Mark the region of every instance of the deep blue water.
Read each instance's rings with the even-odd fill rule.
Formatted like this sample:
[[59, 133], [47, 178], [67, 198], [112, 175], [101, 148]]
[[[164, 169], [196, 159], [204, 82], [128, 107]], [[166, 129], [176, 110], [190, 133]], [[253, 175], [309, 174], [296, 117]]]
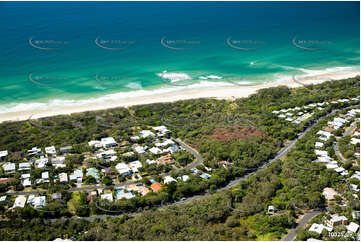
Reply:
[[[0, 2], [0, 27], [1, 31], [0, 46], [0, 112], [19, 110], [19, 104], [46, 103], [52, 100], [82, 100], [100, 97], [110, 93], [126, 92], [128, 96], [141, 95], [135, 91], [174, 87], [160, 78], [158, 74], [164, 71], [187, 74], [192, 79], [183, 81], [182, 86], [200, 82], [200, 76], [214, 75], [222, 77], [218, 82], [223, 82], [228, 78], [253, 84], [289, 77], [294, 73], [301, 74], [306, 70], [321, 70], [338, 67], [347, 68], [359, 68], [360, 19], [359, 2], [103, 2]], [[297, 47], [292, 43], [293, 38], [301, 46], [312, 50], [308, 50]], [[197, 88], [207, 88], [208, 83], [204, 83]], [[233, 44], [234, 48], [227, 44], [227, 38]], [[162, 38], [164, 43], [168, 43], [168, 48], [161, 44]]]

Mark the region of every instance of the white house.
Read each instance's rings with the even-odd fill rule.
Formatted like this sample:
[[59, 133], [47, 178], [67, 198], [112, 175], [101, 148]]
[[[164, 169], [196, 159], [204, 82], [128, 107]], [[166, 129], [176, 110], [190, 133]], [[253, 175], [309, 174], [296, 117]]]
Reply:
[[32, 202], [32, 205], [36, 208], [41, 207], [45, 207], [46, 205], [46, 196], [37, 196], [36, 198], [35, 196]]
[[118, 163], [115, 167], [119, 174], [125, 176], [131, 175], [132, 171], [131, 170], [128, 166], [128, 165], [122, 162], [123, 163]]
[[118, 145], [114, 138], [112, 137], [105, 137], [107, 138], [102, 138], [101, 140], [101, 144], [104, 148], [108, 148], [115, 147]]
[[138, 169], [142, 167], [142, 163], [138, 160], [134, 161], [129, 163], [129, 167], [132, 169], [133, 173], [139, 172], [138, 171]]
[[140, 132], [139, 136], [143, 138], [151, 137], [155, 137], [155, 134], [149, 130], [144, 130], [140, 131]]
[[155, 160], [151, 160], [147, 159], [146, 162], [147, 164], [152, 165], [150, 164], [155, 164], [158, 162]]
[[16, 169], [15, 164], [13, 163], [8, 162], [4, 164], [3, 165], [3, 169], [6, 175], [7, 174], [14, 173]]
[[321, 142], [316, 142], [315, 145], [316, 148], [321, 148], [325, 145]]
[[101, 199], [105, 199], [111, 202], [113, 202], [113, 197], [112, 193], [106, 193], [101, 195]]
[[144, 146], [141, 146], [137, 145], [136, 147], [135, 145], [133, 149], [139, 154], [144, 154], [145, 152], [148, 147], [146, 146], [142, 147]]
[[31, 162], [22, 162], [24, 163], [19, 163], [19, 170], [18, 168], [19, 171], [24, 170], [30, 170], [31, 168]]
[[42, 181], [45, 182], [49, 182], [49, 173], [47, 170], [46, 172], [42, 172], [41, 177], [42, 177]]
[[20, 195], [16, 197], [14, 204], [12, 208], [21, 207], [19, 208], [24, 208], [24, 207], [26, 203], [27, 198], [23, 195]]
[[207, 173], [203, 173], [199, 176], [204, 179], [208, 179], [212, 176], [211, 175]]
[[332, 228], [330, 228], [321, 224], [313, 223], [309, 229], [309, 231], [319, 233], [317, 234], [321, 234], [323, 230], [324, 229], [325, 229], [330, 232], [332, 231]]
[[56, 154], [56, 150], [54, 146], [49, 146], [51, 147], [45, 147], [45, 151], [47, 154], [54, 155]]
[[153, 127], [153, 129], [160, 133], [159, 136], [163, 136], [172, 132], [169, 130], [164, 126], [156, 126], [158, 127]]
[[49, 161], [47, 157], [42, 157], [39, 159], [35, 160], [35, 164], [36, 168], [44, 168], [48, 162]]
[[31, 156], [37, 155], [41, 155], [43, 154], [40, 148], [34, 147], [32, 149], [27, 151], [30, 157]]
[[359, 229], [359, 225], [353, 222], [351, 222], [347, 227], [347, 229], [348, 231], [353, 233], [357, 233], [358, 229]]
[[6, 150], [2, 151], [0, 151], [0, 160], [1, 160], [8, 155], [8, 151]]
[[359, 142], [360, 144], [360, 139], [355, 138], [351, 138], [351, 139], [350, 143], [354, 145], [358, 144]]
[[101, 142], [96, 140], [92, 140], [88, 142], [88, 145], [92, 147], [93, 146], [96, 148], [101, 148], [102, 146]]
[[315, 150], [315, 154], [318, 156], [327, 156], [328, 155], [327, 151], [321, 150]]
[[163, 153], [162, 152], [162, 150], [160, 150], [160, 149], [156, 147], [151, 147], [153, 148], [149, 149], [150, 152], [156, 155], [159, 154]]
[[59, 179], [60, 183], [67, 183], [68, 181], [68, 177], [67, 173], [63, 172], [65, 173], [60, 173], [59, 175]]
[[183, 175], [181, 178], [182, 181], [185, 182], [191, 178], [187, 175]]
[[173, 177], [169, 176], [165, 176], [164, 181], [165, 184], [168, 184], [172, 182], [177, 182]]

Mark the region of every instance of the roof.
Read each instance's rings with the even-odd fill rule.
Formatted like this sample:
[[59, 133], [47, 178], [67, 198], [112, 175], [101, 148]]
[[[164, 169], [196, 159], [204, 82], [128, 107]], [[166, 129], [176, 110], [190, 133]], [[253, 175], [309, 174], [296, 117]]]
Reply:
[[11, 171], [16, 169], [15, 166], [15, 164], [14, 163], [10, 163], [8, 162], [4, 164], [3, 167], [4, 171]]
[[353, 222], [352, 222], [347, 226], [347, 230], [352, 232], [355, 233], [358, 231], [359, 227], [359, 225]]
[[159, 192], [157, 191], [161, 190], [162, 186], [160, 183], [156, 182], [154, 183], [150, 186], [151, 188], [154, 192]]
[[4, 157], [8, 155], [8, 151], [6, 150], [2, 151], [0, 151], [0, 158]]
[[13, 208], [18, 207], [22, 207], [22, 209], [25, 205], [27, 199], [24, 195], [21, 195], [17, 196], [14, 203]]
[[317, 234], [321, 234], [323, 230], [324, 229], [325, 229], [330, 232], [332, 231], [332, 228], [330, 228], [321, 224], [313, 223], [309, 229], [309, 231], [319, 233]]
[[326, 189], [325, 187], [322, 194], [326, 197], [325, 198], [328, 200], [333, 200], [335, 195], [339, 195], [338, 194], [334, 189], [327, 187]]

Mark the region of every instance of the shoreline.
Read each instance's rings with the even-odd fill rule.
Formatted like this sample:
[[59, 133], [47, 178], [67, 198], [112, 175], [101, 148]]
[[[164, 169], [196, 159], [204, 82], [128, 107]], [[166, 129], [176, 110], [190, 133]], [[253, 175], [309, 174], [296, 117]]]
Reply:
[[181, 100], [204, 98], [226, 99], [231, 100], [237, 98], [243, 98], [256, 93], [259, 89], [274, 87], [283, 85], [292, 88], [299, 87], [310, 84], [319, 84], [323, 82], [351, 78], [361, 74], [358, 72], [344, 72], [340, 73], [332, 73], [309, 76], [304, 77], [299, 80], [278, 81], [252, 86], [238, 86], [216, 87], [209, 88], [202, 90], [198, 90], [194, 89], [173, 91], [165, 93], [148, 95], [129, 98], [125, 98], [121, 100], [104, 100], [101, 102], [88, 103], [88, 104], [69, 105], [39, 110], [19, 111], [16, 112], [0, 113], [0, 122], [11, 121], [18, 121], [27, 120], [31, 115], [35, 119], [52, 116], [61, 115], [67, 115], [80, 112], [102, 110], [120, 107], [126, 107], [145, 104], [169, 102], [173, 102]]

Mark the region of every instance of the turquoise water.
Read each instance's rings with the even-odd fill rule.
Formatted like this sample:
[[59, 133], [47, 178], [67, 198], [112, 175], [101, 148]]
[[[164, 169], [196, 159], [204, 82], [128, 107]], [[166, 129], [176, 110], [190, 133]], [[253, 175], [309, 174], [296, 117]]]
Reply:
[[[138, 2], [81, 2], [64, 3], [60, 2], [0, 2], [0, 25], [2, 33], [0, 40], [0, 113], [74, 102], [86, 102], [91, 99], [100, 99], [106, 97], [119, 98], [140, 96], [154, 92], [160, 93], [184, 88], [201, 89], [225, 85], [253, 85], [266, 82], [289, 79], [295, 74], [325, 73], [333, 71], [359, 70], [360, 17], [359, 2], [284, 2], [276, 3], [254, 2], [158, 2], [154, 3]], [[205, 80], [205, 76], [214, 76]], [[167, 74], [160, 75], [166, 70]]]

